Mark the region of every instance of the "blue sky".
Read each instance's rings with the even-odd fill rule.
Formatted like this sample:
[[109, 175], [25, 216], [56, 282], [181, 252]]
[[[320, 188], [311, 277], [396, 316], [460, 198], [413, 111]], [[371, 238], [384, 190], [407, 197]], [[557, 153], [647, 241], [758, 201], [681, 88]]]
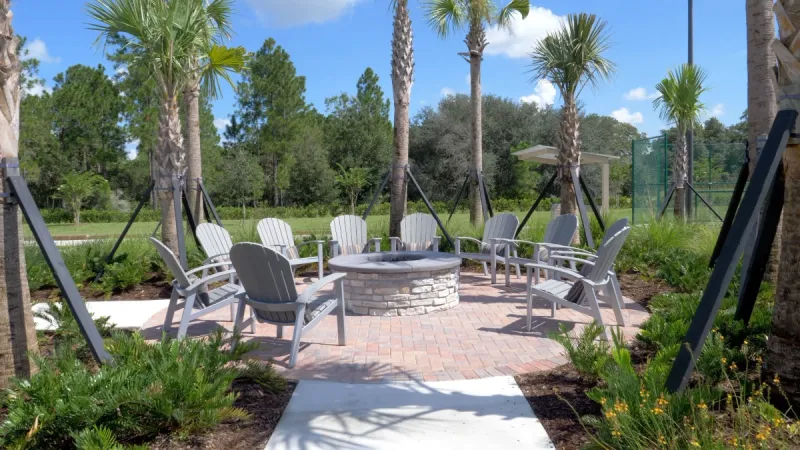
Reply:
[[[610, 23], [613, 45], [607, 56], [618, 65], [612, 80], [593, 90], [588, 88], [580, 96], [588, 112], [614, 116], [653, 136], [665, 126], [651, 106], [655, 84], [671, 69], [687, 60], [686, 0], [536, 0], [528, 19], [513, 24], [514, 34], [491, 29], [483, 67], [483, 91], [517, 100], [559, 104], [561, 100], [550, 85], [531, 81], [527, 54], [536, 42], [558, 23], [560, 17], [573, 12], [593, 12]], [[387, 0], [237, 0], [232, 43], [256, 51], [267, 37], [272, 37], [290, 53], [299, 73], [307, 77], [307, 100], [324, 113], [324, 99], [344, 91], [353, 92], [359, 76], [368, 65], [379, 74], [384, 92], [391, 98], [390, 55], [392, 16]], [[695, 62], [708, 70], [710, 91], [703, 97], [709, 113], [727, 124], [735, 123], [746, 107], [746, 36], [744, 3], [727, 0], [695, 0]], [[13, 3], [14, 23], [17, 32], [28, 37], [31, 52], [42, 60], [40, 74], [50, 88], [54, 76], [73, 64], [106, 64], [110, 74], [113, 70], [100, 49], [93, 45], [97, 34], [87, 29], [84, 2], [73, 0], [20, 0]], [[426, 24], [421, 1], [411, 0], [411, 15], [415, 37], [416, 74], [412, 92], [412, 115], [426, 105], [435, 105], [447, 92], [469, 93], [468, 65], [456, 54], [465, 50], [462, 32], [442, 41]], [[213, 111], [220, 127], [235, 109], [235, 97], [232, 88], [226, 87], [221, 98], [214, 102]]]

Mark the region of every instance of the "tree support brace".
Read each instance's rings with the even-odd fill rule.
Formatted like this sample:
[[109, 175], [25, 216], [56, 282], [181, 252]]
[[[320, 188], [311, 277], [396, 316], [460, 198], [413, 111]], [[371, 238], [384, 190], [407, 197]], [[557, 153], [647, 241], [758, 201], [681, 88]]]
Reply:
[[494, 216], [488, 189], [484, 179], [482, 173], [474, 169], [470, 169], [466, 176], [461, 188], [457, 195], [450, 212], [447, 222], [449, 225], [449, 223], [466, 191], [470, 181], [474, 179], [479, 187], [479, 193], [481, 201], [482, 210], [484, 218]]

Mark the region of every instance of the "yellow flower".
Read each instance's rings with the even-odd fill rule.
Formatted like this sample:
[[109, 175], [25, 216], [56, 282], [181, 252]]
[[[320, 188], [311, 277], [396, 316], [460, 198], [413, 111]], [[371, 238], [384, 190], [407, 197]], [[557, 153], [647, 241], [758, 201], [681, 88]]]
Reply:
[[722, 357], [721, 360], [722, 363], [725, 364], [727, 363], [727, 359], [724, 357]]
[[749, 342], [747, 342], [749, 341], [745, 339], [743, 342], [744, 345], [748, 345]]
[[659, 444], [665, 445], [667, 442], [664, 436], [660, 434], [658, 440]]
[[777, 385], [780, 384], [780, 380], [778, 375], [776, 375], [773, 380], [773, 383]]
[[730, 370], [732, 371], [736, 371], [738, 367], [734, 361], [729, 367]]
[[618, 399], [615, 404], [614, 409], [618, 412], [627, 412], [628, 410], [628, 405], [624, 402], [620, 402]]
[[607, 399], [603, 397], [602, 399], [601, 397], [601, 404], [604, 405], [607, 403]]
[[720, 335], [719, 334], [719, 339], [720, 341], [724, 341], [724, 336]]
[[651, 412], [657, 415], [660, 415], [664, 413], [664, 410], [658, 407], [655, 407], [651, 409]]
[[702, 401], [696, 406], [700, 409], [703, 410], [707, 410], [707, 405], [704, 401], [700, 400]]
[[658, 406], [664, 406], [668, 405], [669, 401], [665, 399], [663, 394], [661, 394], [657, 400], [657, 402], [656, 402]]
[[693, 440], [690, 442], [692, 446], [696, 447], [700, 447], [699, 441], [698, 443], [696, 440]]
[[621, 432], [617, 430], [613, 430], [612, 432], [612, 436], [619, 437], [621, 436]]
[[616, 413], [614, 411], [610, 410], [605, 413], [605, 416], [610, 419], [615, 417], [616, 415]]

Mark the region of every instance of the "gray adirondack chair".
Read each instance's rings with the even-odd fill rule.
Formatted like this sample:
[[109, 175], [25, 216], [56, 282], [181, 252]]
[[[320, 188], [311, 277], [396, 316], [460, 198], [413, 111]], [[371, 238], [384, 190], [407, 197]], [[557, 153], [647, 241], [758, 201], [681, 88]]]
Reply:
[[[505, 250], [505, 282], [506, 286], [510, 286], [510, 272], [509, 268], [511, 264], [521, 264], [547, 262], [552, 248], [557, 249], [562, 249], [570, 244], [572, 238], [578, 227], [578, 219], [576, 215], [572, 214], [565, 214], [557, 217], [548, 223], [543, 238], [541, 242], [534, 242], [525, 240], [511, 239], [497, 239], [497, 241], [502, 242], [510, 248]], [[514, 256], [514, 250], [518, 250], [521, 245], [532, 246], [532, 258], [522, 258]], [[540, 269], [535, 270], [535, 282], [539, 284], [540, 278]]]
[[210, 223], [202, 223], [196, 227], [196, 236], [207, 256], [203, 264], [229, 261], [229, 252], [233, 245], [231, 237], [228, 231], [219, 225]]
[[[262, 244], [280, 253], [288, 259], [292, 267], [317, 263], [318, 267], [318, 275], [320, 279], [323, 278], [323, 257], [324, 253], [323, 249], [324, 241], [320, 240], [311, 240], [296, 244], [291, 227], [288, 223], [282, 220], [274, 218], [265, 218], [258, 222], [257, 227], [257, 231]], [[299, 247], [315, 244], [317, 247], [317, 255], [308, 257], [300, 257]]]
[[[482, 239], [480, 240], [469, 237], [456, 237], [454, 243], [456, 255], [469, 259], [481, 261], [483, 267], [484, 275], [489, 275], [489, 271], [487, 265], [491, 262], [491, 282], [496, 283], [496, 268], [498, 255], [504, 257], [507, 246], [500, 240], [507, 239], [513, 239], [520, 220], [515, 215], [506, 213], [496, 215], [488, 220], [486, 222]], [[462, 252], [461, 243], [463, 241], [470, 242], [476, 244], [478, 252], [474, 253]], [[518, 277], [520, 273], [520, 268], [518, 264], [515, 266]], [[512, 249], [513, 256], [517, 256], [516, 250]]]
[[[209, 276], [208, 271], [218, 270], [231, 264], [227, 261], [204, 265], [189, 271], [184, 271], [178, 259], [172, 251], [156, 238], [149, 238], [156, 248], [160, 256], [174, 276], [173, 287], [163, 328], [164, 332], [170, 332], [175, 312], [183, 307], [180, 323], [177, 334], [178, 339], [185, 337], [189, 323], [193, 320], [227, 306], [231, 307], [231, 320], [234, 320], [234, 309], [239, 300], [235, 296], [240, 287], [234, 283], [235, 270], [221, 270]], [[220, 282], [227, 279], [228, 283], [208, 291], [208, 284]], [[184, 301], [179, 303], [180, 299]]]
[[334, 218], [330, 225], [332, 240], [330, 241], [332, 257], [343, 255], [366, 253], [370, 252], [370, 244], [374, 245], [374, 251], [379, 253], [381, 238], [368, 238], [366, 222], [360, 217], [352, 215], [343, 215]]
[[403, 218], [400, 224], [400, 237], [390, 237], [391, 247], [391, 251], [430, 251], [439, 252], [439, 238], [436, 234], [438, 225], [435, 219], [431, 215], [422, 213], [414, 213]]
[[[592, 317], [604, 328], [604, 336], [607, 340], [609, 336], [604, 325], [599, 304], [600, 299], [608, 302], [614, 311], [618, 324], [624, 325], [621, 302], [621, 297], [617, 297], [610, 288], [613, 264], [630, 231], [630, 227], [625, 227], [603, 242], [599, 248], [594, 261], [584, 260], [552, 254], [551, 259], [571, 260], [574, 262], [589, 266], [585, 275], [580, 272], [554, 265], [530, 263], [525, 265], [527, 272], [527, 330], [531, 331], [533, 297], [537, 297], [552, 303], [551, 316], [555, 316], [556, 306], [567, 307]], [[533, 271], [537, 269], [542, 269], [559, 275], [536, 285], [533, 281]]]
[[[244, 291], [238, 294], [239, 308], [235, 323], [235, 330], [240, 330], [243, 325], [245, 304], [250, 306], [253, 312], [252, 319], [277, 325], [277, 337], [282, 339], [284, 326], [293, 324], [294, 328], [288, 367], [293, 368], [296, 363], [301, 339], [303, 335], [312, 329], [327, 315], [338, 307], [338, 344], [344, 346], [346, 341], [345, 328], [345, 301], [343, 291], [343, 280], [347, 273], [334, 273], [308, 286], [301, 294], [297, 293], [290, 261], [279, 253], [262, 245], [251, 243], [235, 244], [231, 252], [231, 261], [237, 272]], [[318, 292], [323, 286], [336, 282], [335, 296], [317, 296]]]

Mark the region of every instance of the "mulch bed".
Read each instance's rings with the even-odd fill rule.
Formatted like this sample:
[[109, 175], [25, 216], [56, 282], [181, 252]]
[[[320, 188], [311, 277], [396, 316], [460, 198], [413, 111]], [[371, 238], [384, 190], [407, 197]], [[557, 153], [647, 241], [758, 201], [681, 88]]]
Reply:
[[266, 444], [276, 427], [289, 401], [297, 383], [289, 380], [285, 391], [277, 395], [267, 391], [260, 385], [251, 381], [236, 381], [232, 387], [239, 396], [233, 405], [248, 412], [250, 418], [245, 420], [220, 424], [211, 432], [181, 440], [173, 436], [164, 436], [157, 439], [150, 447], [155, 450], [192, 450], [201, 449], [248, 450], [265, 448]]
[[619, 273], [618, 277], [623, 295], [638, 303], [646, 308], [652, 298], [658, 294], [672, 292], [675, 290], [663, 280], [655, 278], [647, 279], [639, 274], [633, 273]]
[[[79, 292], [84, 299], [92, 301], [97, 300], [147, 300], [166, 299], [170, 297], [172, 287], [168, 282], [155, 278], [156, 274], [153, 274], [154, 279], [137, 285], [127, 290], [112, 293], [112, 295], [108, 297], [100, 290], [87, 285], [79, 286]], [[56, 287], [48, 287], [31, 292], [31, 298], [33, 303], [52, 301], [60, 299], [61, 291]]]

